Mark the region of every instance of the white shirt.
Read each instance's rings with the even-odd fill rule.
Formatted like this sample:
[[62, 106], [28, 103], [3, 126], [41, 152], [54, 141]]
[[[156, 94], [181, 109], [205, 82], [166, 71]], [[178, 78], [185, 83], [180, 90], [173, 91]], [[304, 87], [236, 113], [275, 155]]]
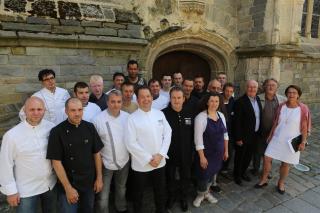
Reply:
[[117, 117], [114, 117], [108, 113], [107, 108], [95, 117], [93, 123], [101, 139], [104, 144], [104, 146], [101, 152], [103, 163], [106, 168], [110, 170], [119, 170], [123, 168], [129, 160], [129, 153], [126, 147], [125, 140], [124, 142], [125, 137], [124, 133], [127, 125], [127, 121], [129, 114], [121, 110], [120, 113]]
[[50, 160], [46, 159], [48, 140], [50, 131], [55, 125], [52, 123], [43, 119], [39, 125], [35, 126], [31, 126], [28, 122], [24, 121], [9, 130], [3, 137], [0, 154], [0, 191], [4, 194], [11, 195], [19, 193], [20, 197], [29, 197], [43, 193], [54, 187], [56, 180]]
[[[125, 140], [129, 151], [132, 157], [132, 169], [136, 171], [142, 172], [146, 172], [151, 171], [155, 169], [163, 167], [165, 164], [165, 158], [168, 158], [167, 153], [170, 145], [171, 139], [171, 128], [162, 112], [156, 109], [152, 109], [147, 112], [144, 111], [139, 108], [136, 111], [129, 115], [128, 120], [127, 131], [125, 135]], [[163, 156], [161, 161], [157, 168], [152, 167], [149, 163], [155, 154], [159, 154]]]
[[[96, 104], [89, 102], [88, 101], [87, 107], [86, 105], [83, 109], [83, 115], [82, 120], [88, 121], [89, 122], [93, 122], [94, 119], [101, 111], [100, 107]], [[62, 118], [61, 120], [63, 121], [67, 119], [67, 116], [65, 112], [65, 108], [63, 108], [61, 112], [62, 114]]]
[[157, 99], [153, 100], [152, 103], [152, 108], [156, 109], [161, 110], [167, 107], [169, 102], [169, 98], [167, 98], [167, 97], [160, 94]]
[[[57, 125], [58, 124], [63, 121], [62, 118], [61, 113], [61, 109], [64, 109], [66, 100], [70, 98], [68, 91], [62, 88], [56, 87], [55, 92], [53, 93], [49, 90], [45, 88], [43, 88], [39, 91], [33, 94], [32, 96], [34, 96], [38, 97], [44, 101], [45, 106], [46, 110], [45, 112], [44, 119], [45, 119], [52, 122]], [[22, 108], [19, 113], [19, 118], [20, 116], [21, 121], [24, 121], [26, 117], [23, 108]]]
[[[196, 148], [196, 150], [201, 150], [205, 149], [203, 139], [203, 133], [205, 132], [207, 125], [207, 121], [208, 115], [207, 113], [203, 111], [196, 116], [195, 121], [195, 125], [194, 140]], [[217, 112], [218, 114], [217, 113], [218, 118], [220, 116], [225, 127], [226, 128], [227, 128], [226, 123], [225, 117], [224, 117], [223, 113], [219, 112]], [[224, 133], [224, 140], [229, 140], [228, 133], [226, 133], [228, 132]], [[219, 113], [219, 116], [218, 115]]]
[[165, 91], [162, 89], [160, 89], [160, 95], [162, 95], [168, 98], [169, 100], [170, 98], [170, 89], [169, 91]]

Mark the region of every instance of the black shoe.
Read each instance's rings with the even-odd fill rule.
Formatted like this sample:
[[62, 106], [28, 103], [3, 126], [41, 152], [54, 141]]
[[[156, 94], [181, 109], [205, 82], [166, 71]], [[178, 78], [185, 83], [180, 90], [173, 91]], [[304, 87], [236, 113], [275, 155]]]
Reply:
[[185, 212], [188, 210], [188, 204], [186, 200], [181, 200], [180, 202], [180, 206], [182, 211]]
[[235, 178], [234, 181], [237, 185], [242, 186], [243, 184], [242, 185], [242, 180], [239, 178]]
[[266, 187], [268, 184], [267, 182], [260, 185], [259, 183], [258, 183], [254, 185], [254, 188], [258, 189]]
[[220, 193], [221, 192], [221, 188], [219, 186], [215, 186], [211, 185], [210, 188], [212, 192]]
[[272, 174], [270, 173], [267, 177], [268, 179], [272, 179]]
[[241, 176], [242, 179], [248, 182], [252, 181], [251, 180], [251, 179], [248, 175], [244, 174]]
[[123, 210], [125, 211], [117, 211], [117, 213], [128, 213], [128, 210]]
[[282, 195], [285, 193], [285, 190], [281, 190], [279, 186], [276, 187], [278, 193]]
[[176, 200], [175, 198], [171, 197], [169, 197], [168, 201], [167, 199], [167, 204], [166, 205], [167, 209], [171, 209], [173, 206]]

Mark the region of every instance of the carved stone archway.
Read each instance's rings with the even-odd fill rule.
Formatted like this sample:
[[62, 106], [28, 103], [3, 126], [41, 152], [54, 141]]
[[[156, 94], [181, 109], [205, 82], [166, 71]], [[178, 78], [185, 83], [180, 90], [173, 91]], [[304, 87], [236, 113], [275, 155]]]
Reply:
[[236, 57], [234, 53], [234, 47], [230, 43], [220, 36], [206, 31], [201, 29], [198, 33], [193, 33], [192, 30], [179, 31], [172, 33], [164, 35], [149, 44], [145, 52], [145, 58], [146, 58], [144, 66], [146, 73], [147, 78], [151, 78], [153, 65], [157, 58], [164, 54], [174, 51], [187, 51], [198, 55], [207, 60], [210, 66], [211, 70], [211, 76], [215, 76], [217, 72], [226, 72], [230, 81], [234, 79], [234, 71], [235, 61]]

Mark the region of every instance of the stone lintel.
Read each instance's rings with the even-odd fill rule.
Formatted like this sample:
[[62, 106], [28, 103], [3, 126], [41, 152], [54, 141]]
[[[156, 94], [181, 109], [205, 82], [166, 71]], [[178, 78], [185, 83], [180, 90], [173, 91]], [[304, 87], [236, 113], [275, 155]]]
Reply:
[[256, 47], [248, 48], [240, 48], [236, 49], [236, 52], [239, 58], [249, 58], [268, 57], [297, 57], [301, 56], [302, 53], [303, 55], [303, 50], [297, 46], [285, 45], [269, 45], [265, 46]]

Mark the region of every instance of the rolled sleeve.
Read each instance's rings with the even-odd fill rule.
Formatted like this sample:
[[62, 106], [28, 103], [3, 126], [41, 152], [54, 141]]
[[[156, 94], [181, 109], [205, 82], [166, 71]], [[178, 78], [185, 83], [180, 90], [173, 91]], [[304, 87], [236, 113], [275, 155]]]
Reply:
[[13, 183], [9, 183], [5, 185], [1, 185], [0, 190], [3, 194], [7, 195], [11, 195], [19, 193], [18, 192], [17, 187], [15, 182], [11, 182]]
[[194, 129], [195, 127], [194, 138], [195, 146], [197, 151], [205, 149], [203, 139], [203, 134], [205, 130], [207, 123], [207, 116], [202, 113], [200, 113], [195, 119], [195, 124]]

